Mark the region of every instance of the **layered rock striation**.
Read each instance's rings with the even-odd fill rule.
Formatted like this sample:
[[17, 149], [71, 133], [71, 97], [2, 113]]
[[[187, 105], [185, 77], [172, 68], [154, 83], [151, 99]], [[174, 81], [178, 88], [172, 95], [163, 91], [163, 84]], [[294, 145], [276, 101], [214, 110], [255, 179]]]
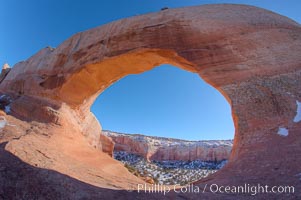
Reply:
[[219, 140], [197, 141], [189, 141], [177, 139], [160, 137], [147, 136], [139, 134], [130, 134], [120, 133], [104, 130], [103, 129], [102, 133], [107, 136], [111, 138], [114, 142], [114, 151], [124, 151], [128, 153], [136, 154], [144, 157], [145, 159], [150, 160], [162, 161], [165, 160], [172, 160], [191, 161], [195, 160], [210, 161], [220, 161], [229, 159], [233, 143], [233, 140]]

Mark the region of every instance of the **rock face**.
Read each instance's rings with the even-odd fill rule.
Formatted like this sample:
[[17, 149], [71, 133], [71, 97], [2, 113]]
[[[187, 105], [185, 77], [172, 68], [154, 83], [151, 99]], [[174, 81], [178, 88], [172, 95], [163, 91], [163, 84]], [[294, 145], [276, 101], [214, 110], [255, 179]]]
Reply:
[[0, 84], [2, 82], [7, 75], [11, 69], [9, 65], [6, 63], [5, 63], [2, 68], [2, 70], [0, 76]]
[[173, 160], [190, 161], [194, 160], [213, 161], [218, 161], [225, 160], [229, 159], [232, 147], [233, 141], [231, 140], [220, 140], [198, 141], [190, 141], [168, 138], [147, 136], [138, 134], [130, 134], [120, 133], [109, 131], [103, 130], [102, 133], [107, 136], [111, 138], [114, 142], [114, 151], [124, 151], [142, 156], [148, 160], [155, 160], [159, 161], [166, 160]]
[[[119, 197], [132, 199], [135, 194], [120, 190], [115, 192], [108, 189], [130, 188], [129, 184], [135, 185], [140, 182], [132, 176], [120, 165], [113, 160], [95, 152], [112, 148], [106, 140], [101, 138], [101, 129], [90, 125], [97, 123], [91, 115], [90, 107], [97, 96], [113, 83], [126, 75], [141, 73], [161, 64], [168, 63], [198, 74], [208, 83], [221, 92], [231, 105], [235, 129], [233, 149], [228, 164], [205, 181], [195, 184], [216, 183], [224, 185], [262, 184], [273, 185], [293, 185], [296, 192], [301, 190], [300, 178], [301, 148], [301, 123], [294, 121], [298, 108], [297, 102], [301, 102], [301, 25], [283, 16], [258, 8], [239, 5], [207, 5], [202, 6], [165, 10], [155, 13], [123, 19], [109, 24], [76, 34], [65, 41], [55, 49], [47, 48], [41, 50], [27, 60], [15, 65], [0, 84], [0, 93], [10, 96], [12, 102], [8, 105], [11, 109], [9, 122], [19, 119], [18, 126], [4, 126], [10, 131], [1, 131], [2, 146], [0, 164], [6, 167], [3, 171], [1, 167], [0, 185], [0, 197], [9, 194], [7, 199], [30, 197], [34, 198], [38, 195], [48, 194], [50, 199], [73, 198], [73, 191], [90, 191], [80, 193], [82, 198], [94, 199], [105, 193], [108, 199]], [[221, 195], [215, 198], [233, 199], [232, 195]], [[19, 177], [30, 177], [30, 181], [18, 182]], [[63, 185], [67, 188], [62, 193], [57, 184]], [[295, 192], [292, 197], [301, 199], [300, 193]], [[159, 199], [154, 195], [146, 195], [148, 199]], [[285, 127], [285, 135], [276, 134]], [[178, 194], [171, 193], [170, 199]], [[37, 176], [29, 176], [25, 174], [31, 173]], [[24, 167], [18, 168], [23, 161]], [[14, 138], [11, 133], [19, 135]], [[18, 176], [10, 176], [18, 172]], [[63, 174], [69, 176], [62, 179]], [[36, 183], [33, 187], [29, 182]]]

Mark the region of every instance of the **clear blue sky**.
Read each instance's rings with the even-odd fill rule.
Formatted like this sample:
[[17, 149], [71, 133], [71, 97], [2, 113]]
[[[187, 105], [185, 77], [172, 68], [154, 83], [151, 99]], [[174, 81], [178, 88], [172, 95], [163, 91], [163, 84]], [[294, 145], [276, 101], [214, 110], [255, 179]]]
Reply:
[[[123, 132], [138, 133], [195, 140], [202, 139], [224, 139], [233, 138], [234, 130], [229, 106], [223, 97], [214, 89], [202, 81], [197, 75], [169, 66], [161, 66], [151, 71], [138, 75], [129, 76], [119, 81], [103, 93], [93, 105], [92, 110], [101, 122], [104, 128]], [[0, 64], [7, 62], [11, 65], [26, 59], [42, 48], [48, 46], [55, 47], [76, 32], [82, 31], [122, 18], [157, 11], [166, 6], [170, 8], [215, 3], [236, 3], [253, 5], [271, 10], [291, 18], [300, 23], [301, 19], [301, 0], [276, 1], [278, 0], [210, 0], [130, 0], [50, 0], [46, 1], [34, 0], [0, 0]]]

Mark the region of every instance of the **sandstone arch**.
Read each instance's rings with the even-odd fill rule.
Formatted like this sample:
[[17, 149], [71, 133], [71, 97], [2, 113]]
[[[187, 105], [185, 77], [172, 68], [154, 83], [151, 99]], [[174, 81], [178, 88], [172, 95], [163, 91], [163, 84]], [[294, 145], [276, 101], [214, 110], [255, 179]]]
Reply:
[[[13, 96], [12, 114], [23, 119], [59, 124], [64, 127], [76, 125], [88, 138], [91, 144], [107, 152], [111, 151], [109, 141], [103, 136], [99, 139], [100, 126], [88, 109], [97, 96], [111, 84], [127, 74], [140, 73], [164, 63], [171, 64], [195, 73], [221, 92], [231, 105], [236, 130], [233, 150], [229, 165], [212, 177], [214, 181], [236, 184], [248, 182], [253, 183], [263, 182], [277, 184], [291, 183], [300, 188], [300, 183], [296, 174], [300, 173], [301, 153], [301, 123], [293, 121], [297, 111], [296, 101], [301, 101], [301, 28], [299, 24], [287, 18], [268, 11], [249, 6], [235, 5], [209, 5], [205, 6], [172, 9], [116, 21], [109, 24], [76, 34], [64, 42], [57, 49], [47, 48], [43, 49], [26, 61], [16, 64], [0, 85], [1, 92]], [[289, 133], [287, 137], [277, 134], [279, 128], [286, 128]]]

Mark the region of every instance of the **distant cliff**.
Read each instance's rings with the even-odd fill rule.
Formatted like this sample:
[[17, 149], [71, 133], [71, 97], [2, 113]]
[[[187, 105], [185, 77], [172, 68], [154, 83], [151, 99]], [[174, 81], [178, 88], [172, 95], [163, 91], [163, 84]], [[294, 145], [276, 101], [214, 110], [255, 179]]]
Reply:
[[193, 141], [189, 141], [177, 139], [160, 137], [148, 136], [137, 134], [130, 134], [120, 133], [104, 130], [103, 129], [103, 134], [109, 137], [115, 142], [114, 151], [125, 151], [129, 153], [133, 153], [142, 156], [148, 160], [156, 160], [160, 161], [165, 160], [177, 160], [190, 161], [194, 160], [213, 161], [219, 161], [224, 160], [229, 158], [233, 143], [233, 140], [215, 140]]

